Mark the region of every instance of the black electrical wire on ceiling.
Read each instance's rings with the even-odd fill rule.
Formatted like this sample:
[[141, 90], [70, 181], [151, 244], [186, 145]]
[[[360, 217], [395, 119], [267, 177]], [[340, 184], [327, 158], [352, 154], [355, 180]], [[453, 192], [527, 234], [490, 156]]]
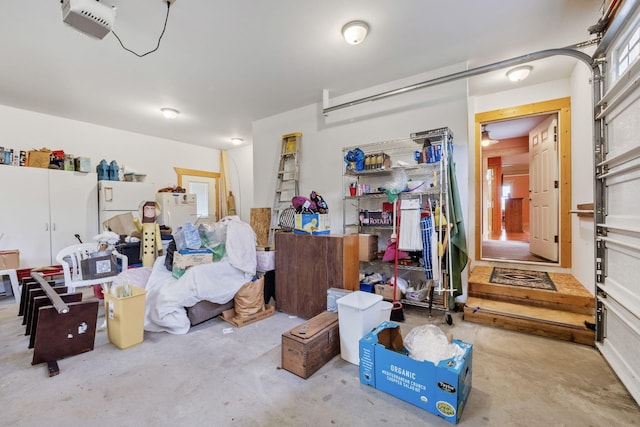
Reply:
[[113, 35], [114, 35], [124, 50], [125, 50], [139, 57], [143, 57], [158, 50], [162, 38], [165, 32], [168, 20], [170, 7], [172, 2], [167, 0], [167, 11], [162, 31], [158, 39], [157, 44], [155, 48], [143, 54], [140, 54], [124, 46], [123, 42], [121, 40], [116, 33], [112, 30]]

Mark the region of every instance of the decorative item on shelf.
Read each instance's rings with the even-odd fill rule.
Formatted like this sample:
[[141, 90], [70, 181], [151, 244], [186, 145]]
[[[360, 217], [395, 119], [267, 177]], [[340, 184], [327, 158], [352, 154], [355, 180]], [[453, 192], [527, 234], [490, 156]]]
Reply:
[[98, 180], [109, 180], [109, 165], [104, 158], [99, 163], [96, 168], [96, 171], [98, 175]]
[[355, 182], [351, 182], [349, 188], [349, 192], [351, 197], [356, 196], [357, 188], [357, 183]]
[[64, 167], [64, 150], [53, 150], [51, 152], [49, 168], [62, 170]]
[[114, 160], [112, 160], [109, 166], [109, 180], [114, 181], [119, 181], [119, 168], [117, 162]]
[[125, 174], [124, 175], [124, 180], [130, 182], [143, 182], [147, 175], [143, 174], [127, 173]]
[[[38, 150], [29, 150], [27, 154], [27, 158], [26, 165], [30, 167], [48, 168], [51, 160], [51, 152], [48, 148], [44, 147]], [[13, 159], [11, 159], [11, 163], [13, 163]], [[6, 157], [5, 162], [6, 164]]]
[[388, 169], [391, 164], [391, 160], [389, 155], [383, 152], [376, 152], [378, 153], [373, 153], [365, 155], [365, 170], [379, 170]]
[[79, 172], [90, 172], [91, 166], [91, 162], [89, 157], [76, 157], [74, 160], [75, 170]]
[[347, 172], [352, 171], [360, 171], [365, 170], [365, 156], [363, 151], [359, 148], [355, 148], [355, 149], [348, 151], [344, 158], [346, 165], [347, 163], [346, 170]]
[[315, 203], [318, 213], [323, 214], [329, 213], [328, 212], [328, 206], [323, 197], [315, 192], [316, 191], [312, 191], [310, 194], [310, 200]]
[[74, 171], [75, 169], [74, 160], [74, 156], [70, 154], [65, 154], [64, 156], [63, 165], [63, 169], [66, 171]]

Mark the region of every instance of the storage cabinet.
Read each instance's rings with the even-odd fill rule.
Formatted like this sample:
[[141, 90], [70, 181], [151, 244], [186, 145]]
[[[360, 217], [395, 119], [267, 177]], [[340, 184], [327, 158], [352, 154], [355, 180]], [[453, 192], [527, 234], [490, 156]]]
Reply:
[[327, 289], [332, 288], [342, 288], [352, 290], [358, 290], [358, 235], [305, 235], [280, 232], [275, 234], [276, 256], [275, 267], [276, 279], [276, 308], [280, 311], [306, 319], [309, 319], [327, 310]]
[[507, 233], [523, 233], [522, 216], [522, 198], [511, 198], [505, 200], [505, 229]]
[[0, 197], [2, 204], [0, 211], [0, 247], [10, 249], [20, 249], [20, 266], [26, 268], [53, 265], [57, 253], [64, 247], [79, 243], [74, 234], [79, 235], [83, 242], [91, 242], [98, 231], [97, 186], [97, 174], [14, 166], [0, 166]]
[[[398, 277], [405, 280], [413, 290], [402, 299], [403, 303], [429, 307], [444, 308], [447, 300], [445, 290], [450, 287], [447, 262], [448, 228], [445, 220], [441, 221], [434, 214], [439, 211], [446, 219], [446, 207], [448, 203], [447, 182], [448, 154], [452, 148], [453, 136], [448, 127], [415, 133], [409, 138], [381, 142], [345, 148], [342, 153], [346, 164], [343, 176], [343, 222], [345, 234], [355, 233], [374, 234], [378, 236], [378, 259], [360, 262], [360, 270], [366, 274], [379, 272], [387, 279], [394, 277], [394, 259], [384, 260], [384, 256], [394, 231], [393, 220], [393, 206], [389, 194], [398, 192], [397, 205], [398, 228], [397, 235], [401, 249], [411, 257], [398, 264]], [[348, 161], [359, 148], [366, 159], [362, 168]], [[432, 240], [425, 249], [422, 244], [425, 237], [435, 232], [436, 243], [442, 250], [435, 249]], [[407, 183], [403, 188], [399, 188], [401, 183]]]

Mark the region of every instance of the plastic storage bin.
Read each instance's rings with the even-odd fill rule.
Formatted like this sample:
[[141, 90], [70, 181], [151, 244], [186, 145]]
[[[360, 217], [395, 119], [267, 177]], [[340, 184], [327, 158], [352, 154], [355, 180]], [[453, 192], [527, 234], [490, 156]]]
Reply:
[[118, 298], [109, 293], [104, 294], [105, 301], [108, 335], [109, 341], [118, 347], [124, 349], [133, 346], [142, 342], [144, 337], [144, 321], [146, 297], [146, 290], [139, 288], [135, 286], [129, 285], [131, 292], [131, 296]]
[[337, 300], [339, 321], [340, 345], [341, 357], [352, 364], [359, 365], [359, 340], [380, 323], [382, 295], [359, 291], [355, 291]]

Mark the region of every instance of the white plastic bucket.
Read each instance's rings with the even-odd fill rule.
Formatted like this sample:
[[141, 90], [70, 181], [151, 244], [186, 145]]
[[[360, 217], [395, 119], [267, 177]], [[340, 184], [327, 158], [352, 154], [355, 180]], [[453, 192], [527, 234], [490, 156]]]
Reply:
[[381, 323], [385, 321], [390, 321], [391, 313], [393, 307], [393, 303], [386, 301], [381, 301], [380, 310], [380, 323]]
[[337, 300], [339, 321], [340, 343], [341, 357], [352, 364], [359, 365], [359, 342], [361, 338], [380, 323], [381, 312], [380, 307], [382, 300], [382, 295], [359, 291], [355, 291]]

